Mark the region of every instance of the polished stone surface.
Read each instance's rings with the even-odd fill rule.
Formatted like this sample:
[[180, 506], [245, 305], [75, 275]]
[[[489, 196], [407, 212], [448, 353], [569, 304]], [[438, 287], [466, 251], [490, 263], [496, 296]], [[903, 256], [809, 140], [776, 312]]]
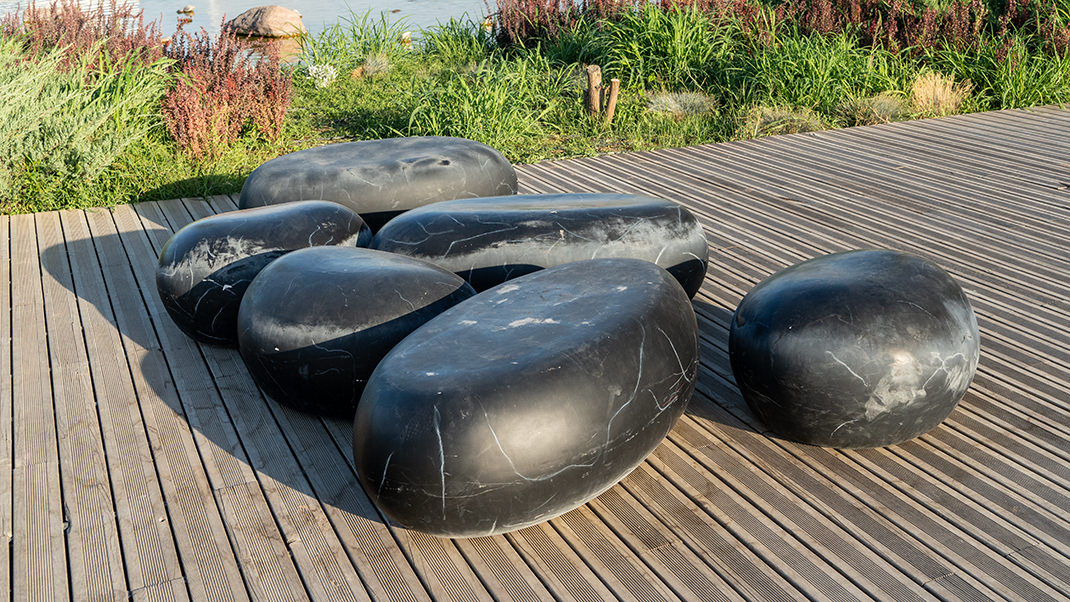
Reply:
[[263, 270], [249, 287], [238, 314], [238, 337], [240, 353], [256, 383], [275, 401], [300, 410], [321, 415], [351, 418], [366, 381], [382, 357], [408, 334], [449, 307], [475, 294], [469, 285], [454, 274], [418, 260], [367, 249], [334, 247], [299, 250], [280, 258]]
[[184, 227], [174, 234], [161, 251], [156, 277], [158, 294], [172, 319], [187, 335], [205, 343], [236, 345], [236, 322], [239, 305], [250, 282], [270, 262], [293, 250], [314, 246], [333, 245], [367, 247], [371, 241], [371, 231], [356, 213], [341, 205], [324, 201], [307, 201], [223, 213], [201, 219]]
[[512, 166], [498, 151], [484, 144], [460, 138], [430, 136], [373, 140], [328, 145], [295, 152], [268, 161], [253, 171], [243, 185], [238, 205], [244, 208], [297, 200], [322, 199], [342, 203], [353, 209], [375, 230], [401, 212], [434, 202], [453, 199], [515, 194], [518, 180]]
[[652, 197], [623, 194], [541, 194], [454, 200], [428, 205], [408, 212], [392, 220], [377, 233], [372, 247], [430, 261], [462, 276], [477, 290], [484, 290], [518, 276], [555, 265], [592, 258], [625, 257], [651, 261], [669, 270], [692, 298], [704, 280], [708, 256], [707, 243], [701, 226], [690, 212], [675, 203]]
[[788, 438], [816, 445], [847, 448], [887, 446], [909, 440], [934, 428], [947, 417], [964, 394], [976, 371], [979, 355], [979, 333], [973, 310], [963, 290], [945, 271], [926, 259], [898, 251], [868, 250], [834, 254], [812, 259], [778, 272], [755, 287], [740, 303], [731, 322], [729, 348], [734, 376], [749, 406], [772, 430]]
[[661, 442], [685, 408], [695, 386], [698, 364], [698, 337], [695, 314], [684, 291], [666, 271], [648, 262], [631, 259], [599, 259], [557, 266], [518, 278], [482, 293], [441, 314], [410, 335], [384, 359], [371, 377], [358, 407], [354, 425], [354, 457], [362, 485], [379, 507], [392, 519], [406, 527], [441, 536], [464, 537], [506, 532], [549, 519], [587, 502], [628, 474]]

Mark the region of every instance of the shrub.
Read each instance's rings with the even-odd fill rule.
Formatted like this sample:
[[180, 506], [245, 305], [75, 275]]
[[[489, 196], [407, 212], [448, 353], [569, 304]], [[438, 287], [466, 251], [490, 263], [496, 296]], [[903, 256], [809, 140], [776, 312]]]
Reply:
[[146, 63], [146, 56], [138, 52], [108, 56], [105, 51], [107, 40], [80, 49], [70, 46], [44, 51], [27, 42], [27, 36], [12, 38], [0, 33], [0, 203], [5, 213], [27, 206], [53, 206], [63, 200], [38, 198], [24, 190], [29, 185], [36, 189], [69, 191], [88, 187], [132, 144], [146, 137], [159, 123], [156, 107], [170, 80], [165, 59]]
[[755, 138], [774, 135], [801, 133], [816, 131], [827, 129], [826, 125], [819, 115], [808, 109], [781, 107], [765, 107], [761, 106], [753, 109], [747, 114], [745, 121], [738, 133], [741, 138]]
[[236, 36], [225, 31], [213, 38], [203, 29], [195, 37], [181, 31], [176, 34], [167, 52], [181, 71], [181, 76], [164, 100], [162, 110], [168, 131], [184, 152], [194, 159], [213, 159], [237, 140], [250, 122], [259, 134], [270, 140], [277, 139], [292, 96], [291, 79], [281, 68], [277, 47], [269, 44], [266, 54], [254, 60], [243, 42]]
[[838, 114], [847, 126], [869, 125], [892, 122], [903, 118], [907, 113], [906, 102], [898, 95], [889, 92], [885, 92], [878, 95], [847, 99], [839, 107]]
[[968, 80], [956, 82], [953, 75], [944, 75], [931, 71], [927, 71], [920, 74], [916, 79], [911, 89], [911, 102], [913, 110], [920, 114], [942, 116], [956, 113], [973, 88], [972, 83]]
[[107, 6], [102, 2], [96, 7], [85, 9], [75, 0], [55, 0], [50, 5], [41, 7], [33, 4], [23, 11], [15, 11], [0, 18], [0, 36], [22, 38], [25, 49], [32, 55], [46, 53], [56, 48], [65, 48], [59, 64], [66, 69], [83, 66], [92, 71], [102, 71], [135, 59], [146, 65], [154, 64], [164, 56], [164, 42], [156, 22], [144, 23], [142, 12], [125, 2], [111, 0]]
[[657, 92], [650, 95], [647, 100], [647, 108], [652, 112], [667, 114], [677, 119], [681, 119], [688, 116], [702, 115], [712, 112], [717, 105], [712, 98], [702, 92]]

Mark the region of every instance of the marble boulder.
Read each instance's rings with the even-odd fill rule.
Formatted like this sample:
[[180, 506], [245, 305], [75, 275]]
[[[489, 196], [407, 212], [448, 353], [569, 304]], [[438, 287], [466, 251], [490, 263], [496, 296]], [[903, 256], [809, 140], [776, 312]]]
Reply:
[[848, 448], [880, 447], [907, 441], [937, 426], [950, 414], [967, 389], [976, 370], [979, 356], [978, 326], [971, 306], [961, 287], [940, 267], [918, 256], [890, 250], [863, 250], [826, 255], [792, 266], [762, 281], [743, 298], [731, 321], [729, 346], [732, 371], [749, 407], [772, 430], [787, 438], [815, 445]]
[[374, 231], [399, 213], [433, 202], [462, 198], [515, 194], [517, 187], [516, 175], [510, 163], [496, 150], [486, 145], [466, 139], [446, 137], [411, 137], [362, 141], [329, 145], [295, 152], [267, 161], [252, 172], [243, 185], [238, 204], [244, 208], [297, 200], [322, 199], [345, 204], [361, 215]]
[[452, 200], [428, 205], [405, 213], [392, 220], [378, 232], [372, 244], [374, 248], [430, 261], [463, 277], [478, 291], [488, 289], [512, 278], [555, 265], [593, 258], [627, 257], [651, 261], [668, 270], [680, 283], [691, 298], [695, 295], [704, 280], [708, 257], [707, 243], [701, 226], [690, 212], [675, 203], [652, 197], [624, 194], [540, 194]]
[[460, 303], [412, 333], [382, 361], [367, 384], [354, 420], [354, 457], [363, 488], [389, 517], [408, 528], [444, 537], [467, 537], [502, 533], [547, 520], [587, 502], [628, 474], [661, 442], [685, 408], [695, 386], [698, 363], [698, 336], [694, 311], [682, 288], [666, 271], [649, 262], [632, 259], [597, 259], [561, 265], [518, 278]]
[[156, 274], [157, 291], [168, 313], [179, 328], [189, 336], [206, 343], [236, 345], [236, 320], [241, 299], [253, 278], [272, 261], [293, 250], [322, 245], [368, 246], [372, 237], [370, 229], [356, 213], [341, 205], [324, 201], [305, 201], [222, 213], [193, 222], [176, 232], [162, 249]]
[[433, 265], [414, 259], [362, 248], [321, 247], [292, 252], [266, 267], [249, 286], [238, 313], [238, 340], [240, 353], [255, 382], [276, 402], [310, 413], [350, 419], [368, 378], [382, 357], [408, 334], [449, 307], [475, 294], [471, 287], [459, 277]]

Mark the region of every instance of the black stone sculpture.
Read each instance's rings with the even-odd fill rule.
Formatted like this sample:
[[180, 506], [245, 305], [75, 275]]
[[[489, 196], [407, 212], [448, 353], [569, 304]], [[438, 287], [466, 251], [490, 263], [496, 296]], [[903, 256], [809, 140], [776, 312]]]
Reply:
[[388, 516], [405, 527], [440, 536], [465, 537], [506, 532], [549, 519], [587, 502], [631, 472], [661, 441], [684, 410], [695, 385], [698, 363], [698, 337], [694, 312], [684, 291], [667, 272], [651, 263], [633, 259], [598, 259], [557, 266], [524, 276], [477, 295], [433, 319], [400, 343], [377, 367], [358, 406], [354, 426], [354, 456], [362, 486]]
[[411, 137], [362, 141], [328, 145], [290, 153], [268, 161], [254, 170], [246, 180], [241, 191], [239, 205], [244, 208], [297, 200], [324, 199], [345, 204], [361, 215], [374, 231], [399, 213], [432, 202], [461, 198], [514, 194], [517, 188], [516, 175], [510, 163], [496, 150], [486, 145], [466, 139], [445, 137]]
[[229, 212], [203, 218], [184, 227], [174, 234], [161, 251], [156, 277], [158, 293], [169, 315], [183, 332], [201, 342], [236, 345], [236, 322], [239, 305], [250, 282], [264, 267], [279, 257], [295, 249], [325, 245], [368, 246], [372, 239], [371, 231], [358, 215], [343, 205], [324, 201], [305, 201]]
[[328, 416], [351, 418], [366, 381], [381, 358], [406, 335], [446, 309], [475, 294], [469, 285], [456, 275], [423, 261], [367, 249], [334, 247], [322, 247], [296, 251], [277, 260], [262, 271], [251, 284], [238, 312], [238, 339], [240, 352], [255, 382], [275, 401], [303, 411]]
[[542, 268], [592, 258], [625, 257], [648, 260], [665, 268], [681, 283], [690, 298], [695, 295], [704, 280], [708, 256], [707, 243], [701, 226], [690, 212], [675, 203], [651, 197], [623, 194], [542, 194], [454, 200], [431, 204], [405, 213], [392, 220], [378, 232], [372, 244], [373, 248], [407, 255], [432, 262], [463, 277], [479, 291]]
[[880, 447], [907, 441], [935, 427], [950, 414], [969, 386], [977, 367], [979, 352], [978, 326], [971, 306], [960, 286], [942, 269], [919, 256], [888, 250], [865, 250], [833, 254], [806, 261], [775, 274], [752, 289], [740, 303], [731, 322], [729, 348], [733, 374], [749, 406], [774, 432], [804, 443], [843, 448]]

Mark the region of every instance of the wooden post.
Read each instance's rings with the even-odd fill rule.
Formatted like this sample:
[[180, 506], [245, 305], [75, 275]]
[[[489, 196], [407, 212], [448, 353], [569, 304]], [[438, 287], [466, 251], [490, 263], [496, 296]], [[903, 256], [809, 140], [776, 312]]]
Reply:
[[587, 112], [593, 117], [599, 113], [601, 108], [602, 93], [601, 78], [601, 68], [597, 65], [589, 65], [586, 70], [587, 72], [588, 85], [586, 97]]
[[608, 126], [612, 121], [615, 113], [615, 108], [617, 101], [620, 85], [620, 80], [616, 78], [612, 78], [608, 95], [608, 99], [606, 105], [606, 113], [605, 122]]

